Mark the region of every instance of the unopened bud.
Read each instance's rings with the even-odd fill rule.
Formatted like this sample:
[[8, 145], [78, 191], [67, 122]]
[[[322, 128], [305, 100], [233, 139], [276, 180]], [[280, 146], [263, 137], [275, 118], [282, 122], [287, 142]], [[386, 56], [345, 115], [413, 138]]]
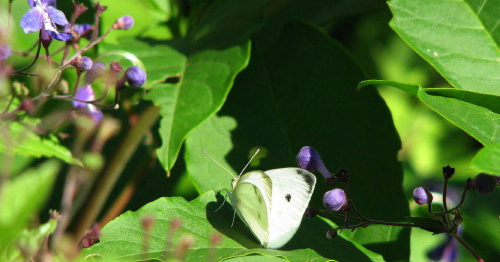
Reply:
[[343, 190], [339, 188], [336, 188], [326, 192], [323, 197], [323, 203], [326, 209], [330, 211], [338, 211], [342, 209], [343, 207], [347, 202], [346, 194]]
[[427, 188], [423, 187], [418, 187], [413, 190], [413, 197], [415, 201], [418, 205], [425, 205], [432, 202], [433, 197], [429, 190]]
[[443, 175], [445, 179], [449, 179], [453, 176], [455, 172], [455, 168], [453, 168], [448, 165], [442, 169]]
[[479, 193], [484, 194], [488, 194], [494, 191], [495, 189], [499, 184], [496, 177], [488, 174], [480, 173], [482, 174], [477, 175], [472, 181], [473, 186]]
[[457, 213], [453, 219], [453, 220], [454, 225], [458, 225], [457, 226], [461, 224], [463, 222], [463, 218], [461, 214], [459, 212], [458, 215]]
[[309, 146], [304, 146], [306, 147], [301, 148], [296, 158], [299, 167], [306, 170], [310, 172], [315, 172], [313, 171], [317, 170], [326, 178], [330, 178], [332, 177], [330, 173], [325, 166], [321, 158], [315, 149]]
[[133, 87], [140, 87], [145, 83], [147, 75], [146, 74], [142, 69], [136, 66], [131, 66], [126, 70], [125, 75], [127, 79], [128, 84]]
[[81, 73], [87, 71], [91, 69], [93, 65], [93, 60], [88, 57], [84, 57], [86, 56], [78, 58], [77, 58], [71, 61], [70, 64], [76, 68], [78, 73]]
[[326, 232], [326, 237], [329, 239], [331, 239], [337, 236], [338, 234], [338, 230], [336, 229], [331, 229]]
[[126, 15], [121, 17], [113, 24], [113, 29], [126, 30], [130, 29], [134, 24], [134, 20], [130, 15]]

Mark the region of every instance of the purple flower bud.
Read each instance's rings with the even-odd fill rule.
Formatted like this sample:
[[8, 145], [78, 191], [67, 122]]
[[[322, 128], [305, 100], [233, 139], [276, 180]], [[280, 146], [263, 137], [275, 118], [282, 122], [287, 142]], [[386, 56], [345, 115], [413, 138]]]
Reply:
[[442, 169], [443, 175], [445, 179], [449, 179], [453, 176], [455, 172], [455, 168], [453, 168], [448, 165]]
[[413, 190], [413, 197], [415, 201], [418, 205], [425, 205], [431, 202], [433, 198], [431, 193], [429, 192], [427, 188], [422, 187], [418, 187]]
[[304, 146], [306, 147], [301, 148], [296, 158], [299, 167], [308, 171], [313, 172], [317, 170], [326, 178], [331, 178], [332, 176], [325, 166], [321, 158], [315, 149], [309, 146]]
[[145, 83], [147, 75], [146, 74], [143, 70], [136, 66], [132, 66], [127, 69], [125, 73], [127, 80], [128, 84], [133, 87], [140, 87]]
[[479, 193], [484, 194], [488, 194], [494, 191], [497, 186], [499, 185], [498, 179], [499, 178], [494, 176], [482, 173], [478, 175], [473, 179], [472, 180], [472, 184], [473, 186]]
[[114, 23], [113, 28], [114, 29], [118, 29], [127, 30], [131, 28], [134, 24], [134, 20], [130, 15], [126, 15], [121, 17]]
[[340, 188], [336, 188], [326, 192], [323, 197], [323, 203], [326, 209], [332, 211], [338, 211], [340, 210], [346, 205], [347, 201], [346, 195], [344, 191]]
[[85, 78], [85, 83], [88, 84], [92, 83], [95, 79], [104, 75], [106, 70], [106, 66], [105, 64], [101, 62], [97, 62], [96, 64], [95, 62], [89, 71], [87, 71]]
[[93, 60], [88, 57], [80, 57], [82, 58], [77, 58], [71, 61], [70, 64], [74, 66], [77, 69], [78, 73], [83, 73], [81, 72], [87, 71], [91, 69], [93, 65]]

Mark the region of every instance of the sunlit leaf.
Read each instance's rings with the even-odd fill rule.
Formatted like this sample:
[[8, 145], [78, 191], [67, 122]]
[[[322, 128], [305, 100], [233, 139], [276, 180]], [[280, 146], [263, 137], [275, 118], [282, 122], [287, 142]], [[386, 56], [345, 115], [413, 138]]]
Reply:
[[429, 0], [416, 1], [411, 0], [393, 0], [388, 3], [394, 16], [390, 23], [391, 27], [421, 56], [432, 65], [456, 88], [500, 95], [500, 79], [498, 75], [500, 68], [500, 37], [498, 8], [500, 1], [496, 0], [490, 1], [463, 0], [455, 1]]
[[471, 160], [471, 166], [477, 171], [499, 176], [500, 174], [500, 144], [494, 144], [485, 147], [479, 151], [475, 157]]

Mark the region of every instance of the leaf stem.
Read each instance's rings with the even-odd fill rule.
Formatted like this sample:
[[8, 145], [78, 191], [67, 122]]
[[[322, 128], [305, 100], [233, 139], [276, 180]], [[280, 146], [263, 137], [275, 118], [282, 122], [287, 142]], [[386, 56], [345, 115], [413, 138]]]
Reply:
[[85, 232], [94, 222], [105, 203], [112, 189], [129, 160], [146, 133], [159, 117], [159, 109], [155, 106], [151, 106], [145, 110], [145, 111], [140, 118], [139, 122], [132, 128], [123, 141], [102, 173], [99, 181], [97, 182], [96, 187], [87, 204], [84, 208], [75, 230], [75, 237], [80, 238]]

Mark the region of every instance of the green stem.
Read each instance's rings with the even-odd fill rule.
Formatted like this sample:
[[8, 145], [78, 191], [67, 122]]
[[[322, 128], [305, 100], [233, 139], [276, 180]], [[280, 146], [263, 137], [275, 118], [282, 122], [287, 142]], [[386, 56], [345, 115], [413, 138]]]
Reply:
[[468, 243], [457, 234], [455, 233], [449, 235], [453, 236], [458, 242], [459, 242], [473, 255], [476, 260], [480, 262], [484, 262], [484, 261], [474, 250]]
[[77, 223], [77, 226], [75, 232], [75, 237], [80, 238], [86, 231], [95, 222], [98, 215], [105, 203], [112, 189], [126, 165], [145, 135], [150, 130], [151, 126], [155, 123], [159, 116], [159, 109], [155, 106], [151, 106], [145, 110], [145, 111], [140, 118], [139, 122], [133, 127], [122, 142], [120, 146], [102, 173], [99, 181], [97, 182], [95, 190], [91, 195], [89, 201], [83, 210], [82, 215]]

